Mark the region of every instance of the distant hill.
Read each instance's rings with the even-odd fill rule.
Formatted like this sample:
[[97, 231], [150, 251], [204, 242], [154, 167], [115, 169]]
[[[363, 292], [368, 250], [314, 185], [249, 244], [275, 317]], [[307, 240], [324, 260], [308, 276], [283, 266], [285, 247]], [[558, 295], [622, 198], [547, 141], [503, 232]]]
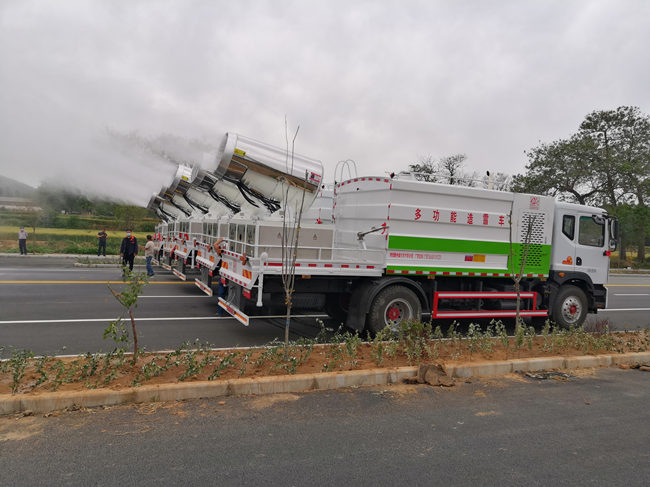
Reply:
[[31, 198], [35, 194], [36, 189], [30, 186], [10, 178], [0, 175], [0, 196], [16, 197], [27, 198]]

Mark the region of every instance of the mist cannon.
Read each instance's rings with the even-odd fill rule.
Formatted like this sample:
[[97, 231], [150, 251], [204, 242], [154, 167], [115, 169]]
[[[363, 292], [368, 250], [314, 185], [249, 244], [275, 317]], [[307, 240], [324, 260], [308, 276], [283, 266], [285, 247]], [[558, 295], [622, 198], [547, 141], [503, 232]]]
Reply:
[[150, 199], [147, 208], [153, 211], [163, 220], [167, 222], [181, 218], [185, 216], [183, 212], [169, 202], [164, 196], [154, 193]]
[[215, 182], [214, 178], [208, 177], [207, 173], [194, 166], [180, 164], [172, 181], [168, 187], [163, 187], [158, 195], [158, 206], [167, 209], [171, 206], [176, 209], [180, 218], [200, 217], [209, 214], [213, 217], [219, 217], [232, 211], [229, 208], [211, 197], [208, 192]]
[[237, 134], [227, 132], [222, 139], [212, 164], [202, 168], [195, 165], [179, 164], [170, 185], [161, 189], [160, 193], [152, 197], [149, 207], [165, 220], [184, 218], [219, 218], [226, 215], [242, 214], [252, 217], [264, 214], [271, 214], [283, 209], [294, 213], [305, 196], [303, 206], [306, 211], [311, 205], [319, 192], [323, 171], [322, 162]]
[[220, 143], [214, 167], [209, 170], [219, 180], [213, 189], [239, 204], [253, 207], [252, 213], [258, 213], [265, 209], [272, 213], [284, 206], [293, 206], [301, 201], [304, 192], [305, 198], [304, 205], [307, 209], [314, 200], [322, 179], [323, 167], [320, 161], [298, 154], [292, 154], [286, 150], [234, 133], [226, 133]]

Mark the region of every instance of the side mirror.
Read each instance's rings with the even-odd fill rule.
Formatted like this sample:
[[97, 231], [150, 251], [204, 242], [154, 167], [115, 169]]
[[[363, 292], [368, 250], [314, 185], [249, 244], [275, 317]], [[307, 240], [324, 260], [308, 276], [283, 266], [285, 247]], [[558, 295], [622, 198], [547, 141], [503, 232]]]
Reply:
[[596, 224], [600, 225], [604, 225], [605, 223], [605, 218], [599, 215], [592, 215], [592, 219]]
[[618, 221], [617, 219], [614, 219], [610, 220], [610, 238], [616, 240], [618, 239], [619, 226]]
[[610, 219], [609, 231], [610, 235], [609, 242], [609, 247], [611, 251], [616, 250], [618, 237], [619, 228], [618, 219]]

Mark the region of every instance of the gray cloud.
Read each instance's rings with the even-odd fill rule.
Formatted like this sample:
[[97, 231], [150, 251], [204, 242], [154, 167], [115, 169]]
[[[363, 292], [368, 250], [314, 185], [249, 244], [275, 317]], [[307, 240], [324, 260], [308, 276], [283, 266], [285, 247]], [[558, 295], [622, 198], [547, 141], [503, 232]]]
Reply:
[[297, 151], [322, 160], [330, 178], [337, 160], [354, 158], [365, 175], [403, 169], [419, 156], [466, 152], [471, 169], [519, 172], [526, 162], [523, 152], [539, 142], [570, 135], [589, 111], [631, 104], [650, 112], [650, 75], [645, 51], [650, 39], [645, 21], [650, 15], [650, 3], [643, 1], [449, 2], [437, 1], [182, 1], [17, 1], [3, 1], [0, 11], [0, 173], [32, 184], [55, 177], [94, 193], [109, 194], [142, 204], [170, 178], [174, 168], [152, 156], [122, 149], [106, 138], [106, 128], [154, 137], [163, 134], [216, 142], [224, 131], [233, 131], [277, 145], [284, 145], [284, 115], [292, 128], [300, 124]]

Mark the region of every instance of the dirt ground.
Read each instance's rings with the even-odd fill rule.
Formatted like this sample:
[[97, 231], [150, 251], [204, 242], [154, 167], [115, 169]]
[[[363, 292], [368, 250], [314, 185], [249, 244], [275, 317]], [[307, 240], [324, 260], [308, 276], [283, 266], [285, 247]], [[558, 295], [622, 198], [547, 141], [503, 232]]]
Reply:
[[518, 358], [587, 355], [645, 351], [650, 349], [650, 332], [645, 331], [602, 334], [579, 333], [528, 337], [520, 340], [518, 346], [514, 337], [510, 337], [507, 343], [501, 338], [417, 340], [409, 342], [363, 342], [351, 340], [336, 344], [292, 344], [288, 351], [288, 359], [284, 361], [284, 349], [283, 345], [253, 349], [214, 350], [203, 348], [183, 348], [167, 353], [151, 353], [140, 356], [136, 364], [132, 364], [132, 355], [123, 353], [105, 354], [88, 354], [75, 358], [42, 357], [34, 358], [16, 356], [0, 365], [0, 394], [36, 394], [55, 391], [77, 391], [102, 388], [122, 389], [140, 385], [215, 380], [323, 372], [334, 372], [375, 368], [390, 368], [427, 363], [451, 364], [460, 362], [495, 361]]

